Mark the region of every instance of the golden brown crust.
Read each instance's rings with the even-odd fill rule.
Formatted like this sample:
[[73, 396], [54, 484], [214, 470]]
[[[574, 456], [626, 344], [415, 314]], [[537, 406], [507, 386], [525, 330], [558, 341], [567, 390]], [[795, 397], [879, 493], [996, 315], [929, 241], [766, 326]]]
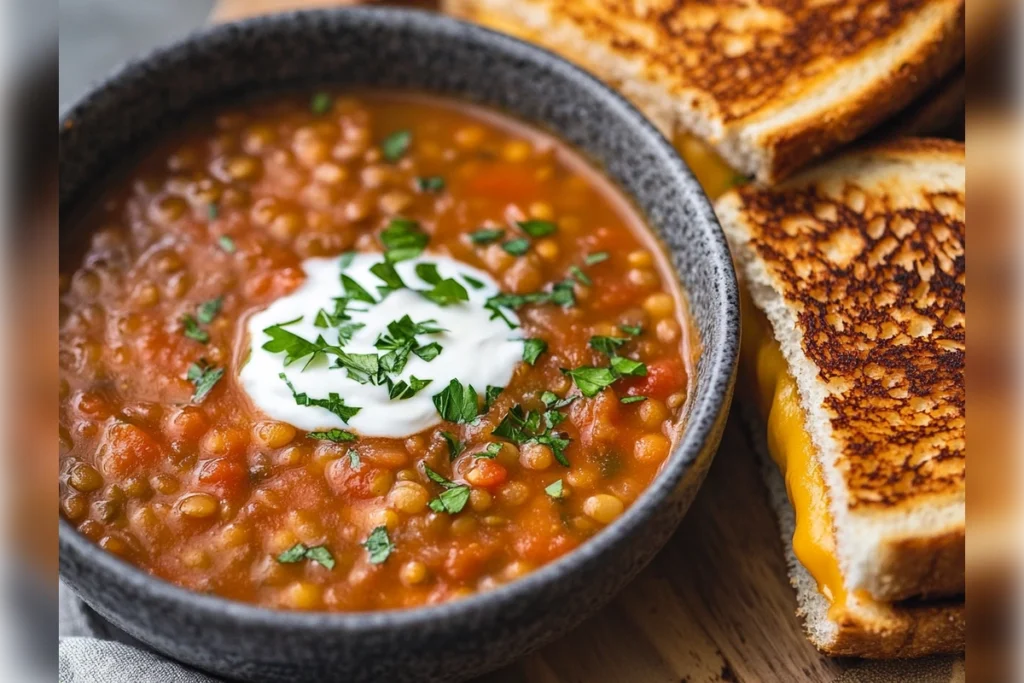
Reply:
[[[776, 182], [813, 159], [851, 141], [904, 107], [961, 60], [964, 46], [964, 0], [845, 0], [836, 4], [798, 0], [766, 0], [755, 5], [728, 0], [689, 2], [678, 0], [542, 0], [533, 4], [559, 22], [573, 26], [579, 38], [566, 41], [562, 35], [548, 45], [543, 29], [529, 36], [576, 61], [583, 52], [577, 40], [599, 47], [611, 58], [633, 66], [620, 69], [659, 87], [681, 113], [675, 134], [687, 130], [709, 141], [735, 167], [746, 172], [755, 171], [762, 181]], [[520, 23], [517, 17], [529, 13], [527, 0], [446, 0], [449, 10], [505, 29]], [[587, 59], [584, 65], [608, 79], [612, 67]], [[854, 84], [852, 66], [872, 74], [866, 85]], [[636, 102], [644, 110], [667, 103]], [[831, 87], [831, 94], [811, 104], [811, 100]], [[785, 112], [784, 120], [765, 122], [773, 116]], [[925, 16], [928, 29], [914, 24]], [[914, 48], [895, 48], [902, 41]]]
[[815, 643], [824, 652], [831, 655], [883, 659], [908, 658], [936, 654], [956, 653], [964, 651], [966, 632], [964, 603], [962, 599], [956, 602], [928, 604], [900, 604], [892, 608], [882, 607], [884, 616], [872, 617], [851, 609], [834, 610], [831, 615], [838, 626], [838, 634], [830, 643]]
[[[865, 511], [916, 507], [931, 501], [962, 500], [965, 486], [965, 398], [964, 381], [965, 327], [964, 188], [952, 186], [927, 190], [889, 178], [864, 187], [854, 169], [850, 177], [809, 174], [773, 190], [746, 186], [736, 190], [752, 245], [775, 281], [788, 308], [795, 312], [804, 354], [817, 367], [819, 379], [828, 389], [824, 405], [841, 459], [838, 464], [845, 478], [849, 509]], [[962, 160], [962, 145], [937, 141], [901, 141], [862, 152], [863, 156]]]

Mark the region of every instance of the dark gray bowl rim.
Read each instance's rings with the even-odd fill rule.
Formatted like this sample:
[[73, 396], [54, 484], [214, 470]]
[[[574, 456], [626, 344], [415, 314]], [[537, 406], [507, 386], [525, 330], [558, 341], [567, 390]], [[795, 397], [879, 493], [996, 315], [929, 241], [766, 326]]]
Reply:
[[75, 119], [77, 111], [88, 109], [113, 83], [141, 75], [146, 63], [155, 58], [174, 55], [194, 42], [227, 35], [233, 25], [273, 28], [303, 15], [349, 15], [385, 24], [399, 23], [412, 30], [447, 33], [455, 40], [464, 40], [463, 34], [494, 46], [499, 53], [532, 61], [595, 92], [626, 126], [636, 126], [657, 140], [661, 163], [670, 171], [673, 181], [684, 183], [686, 196], [698, 195], [694, 203], [700, 213], [696, 218], [705, 234], [716, 277], [706, 286], [715, 288], [716, 298], [721, 302], [716, 323], [722, 342], [716, 350], [702, 348], [698, 360], [705, 365], [711, 388], [691, 397], [682, 438], [651, 483], [619, 519], [572, 551], [518, 579], [493, 590], [434, 605], [388, 610], [352, 612], [303, 611], [276, 609], [188, 590], [147, 572], [99, 548], [73, 528], [63, 517], [59, 517], [59, 544], [128, 584], [163, 601], [185, 603], [197, 616], [213, 613], [218, 620], [229, 619], [255, 626], [362, 632], [414, 627], [441, 619], [458, 619], [473, 613], [497, 609], [506, 604], [528, 598], [537, 586], [561, 579], [563, 575], [610, 550], [622, 536], [635, 533], [679, 484], [715, 430], [728, 404], [738, 356], [739, 304], [736, 277], [728, 247], [711, 206], [691, 172], [661, 133], [627, 100], [592, 75], [548, 50], [491, 30], [436, 13], [413, 9], [358, 7], [345, 7], [278, 13], [200, 29], [183, 38], [128, 61], [98, 83], [59, 116], [59, 127]]

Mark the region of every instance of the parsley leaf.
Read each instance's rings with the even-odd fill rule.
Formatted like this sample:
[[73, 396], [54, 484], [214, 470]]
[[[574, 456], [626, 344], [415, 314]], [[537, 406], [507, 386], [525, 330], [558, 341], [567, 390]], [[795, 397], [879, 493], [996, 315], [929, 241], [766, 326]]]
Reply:
[[469, 234], [470, 239], [473, 244], [484, 245], [498, 241], [504, 234], [506, 230], [499, 228], [481, 228]]
[[562, 479], [559, 479], [544, 488], [545, 493], [555, 500], [560, 499], [564, 497], [565, 493]]
[[435, 285], [441, 281], [442, 279], [438, 271], [437, 265], [433, 263], [424, 263], [426, 262], [415, 265], [415, 271], [417, 276], [426, 283]]
[[330, 392], [327, 398], [311, 398], [305, 393], [298, 393], [283, 372], [278, 375], [285, 382], [292, 394], [296, 404], [303, 406], [324, 408], [339, 417], [346, 425], [350, 419], [360, 411], [361, 407], [346, 406], [339, 394], [335, 392]]
[[598, 264], [608, 259], [610, 256], [608, 252], [596, 252], [587, 255], [584, 259], [584, 263], [589, 266]]
[[429, 362], [438, 356], [442, 350], [441, 345], [436, 342], [432, 342], [426, 345], [417, 347], [413, 349], [413, 353], [425, 361]]
[[642, 326], [619, 325], [619, 329], [631, 336], [639, 336], [642, 332]]
[[570, 278], [553, 284], [551, 290], [524, 294], [516, 294], [500, 293], [489, 298], [485, 303], [484, 307], [492, 312], [491, 319], [501, 318], [512, 328], [516, 327], [502, 312], [501, 308], [515, 309], [528, 304], [544, 304], [549, 303], [566, 307], [575, 305], [574, 283]]
[[380, 238], [386, 252], [385, 257], [388, 263], [395, 263], [417, 257], [422, 253], [429, 241], [429, 236], [421, 230], [419, 223], [413, 220], [402, 218], [393, 218], [381, 233]]
[[488, 385], [485, 392], [485, 397], [483, 413], [488, 412], [495, 401], [500, 395], [504, 391], [504, 387]]
[[383, 295], [397, 289], [405, 288], [406, 286], [391, 262], [381, 262], [372, 266], [369, 271], [383, 281], [385, 285], [377, 287]]
[[403, 400], [411, 398], [422, 389], [431, 383], [431, 379], [424, 380], [411, 376], [408, 382], [404, 380], [394, 383], [389, 380], [388, 384], [389, 388], [389, 398], [392, 400]]
[[384, 157], [387, 161], [394, 162], [401, 158], [407, 151], [411, 143], [412, 135], [409, 130], [399, 130], [388, 136], [381, 144], [381, 150]]
[[423, 192], [440, 192], [444, 190], [445, 186], [445, 181], [443, 177], [439, 176], [429, 176], [427, 177], [418, 177], [416, 180], [417, 189]]
[[486, 286], [484, 282], [468, 275], [463, 274], [462, 277], [470, 286], [477, 290], [482, 289]]
[[440, 306], [445, 306], [467, 301], [469, 300], [468, 293], [466, 289], [454, 279], [449, 278], [440, 281], [430, 290], [421, 292], [424, 297], [432, 301]]
[[197, 307], [197, 317], [200, 323], [205, 324], [211, 323], [219, 313], [222, 307], [223, 301], [223, 297], [218, 297], [202, 303]]
[[[238, 250], [234, 241], [231, 237], [225, 235], [218, 238], [218, 244], [221, 249], [227, 253], [232, 254]], [[216, 206], [215, 204], [210, 206]]]
[[547, 350], [547, 344], [543, 339], [533, 338], [524, 340], [523, 360], [531, 366], [535, 365], [538, 358], [543, 352]]
[[305, 558], [305, 554], [307, 549], [305, 545], [301, 543], [298, 543], [290, 548], [280, 553], [276, 558], [279, 563], [296, 563], [301, 561]]
[[592, 286], [593, 283], [589, 276], [581, 269], [578, 266], [574, 265], [569, 268], [570, 275], [583, 285]]
[[475, 457], [479, 458], [492, 459], [498, 455], [502, 449], [502, 444], [498, 442], [492, 442], [487, 445], [484, 450], [476, 454]]
[[469, 423], [477, 417], [478, 411], [478, 395], [476, 391], [471, 385], [467, 386], [462, 385], [458, 380], [453, 378], [445, 389], [433, 396], [433, 402], [438, 412], [444, 420], [459, 423]]
[[542, 237], [550, 234], [556, 231], [557, 227], [554, 222], [543, 220], [528, 220], [526, 221], [520, 221], [516, 223], [519, 228], [532, 237]]
[[355, 252], [350, 251], [342, 253], [339, 257], [339, 267], [341, 271], [346, 270], [352, 263], [356, 255]]
[[333, 99], [331, 95], [325, 92], [317, 92], [312, 97], [310, 101], [310, 111], [315, 115], [323, 115], [329, 112], [333, 105]]
[[454, 461], [465, 449], [465, 445], [455, 437], [452, 433], [445, 431], [441, 431], [440, 434], [447, 444], [449, 451], [449, 460]]
[[186, 314], [181, 319], [183, 326], [183, 335], [188, 338], [204, 344], [208, 343], [210, 338], [208, 333], [200, 327], [197, 321], [192, 315]]
[[345, 298], [351, 300], [360, 301], [372, 304], [377, 303], [376, 299], [364, 288], [350, 276], [343, 274], [339, 277], [345, 293]]
[[565, 451], [571, 440], [563, 434], [554, 431], [554, 427], [564, 420], [565, 416], [552, 407], [542, 414], [533, 411], [525, 412], [520, 405], [515, 405], [492, 432], [493, 435], [502, 437], [519, 444], [534, 442], [550, 447], [556, 460], [562, 465], [568, 467], [569, 463], [565, 455]]
[[635, 396], [624, 396], [620, 398], [620, 403], [625, 404], [631, 404], [645, 401], [648, 397], [641, 395]]
[[335, 561], [331, 553], [326, 547], [321, 545], [307, 549], [305, 554], [306, 558], [318, 563], [327, 569], [332, 570], [335, 565]]
[[617, 375], [624, 376], [632, 376], [643, 377], [647, 375], [647, 366], [642, 362], [619, 356], [611, 357], [611, 368]]
[[380, 370], [379, 357], [375, 354], [352, 354], [340, 351], [337, 355], [336, 367], [345, 368], [349, 378], [359, 383], [378, 385], [384, 380]]
[[563, 368], [562, 372], [571, 378], [584, 396], [592, 397], [612, 384], [617, 378], [611, 369], [587, 366], [568, 370]]
[[296, 323], [302, 319], [301, 317], [265, 328], [263, 332], [271, 339], [263, 344], [262, 348], [272, 353], [285, 353], [284, 365], [287, 366], [300, 359], [310, 356], [307, 365], [313, 361], [317, 356], [328, 352], [339, 353], [341, 350], [327, 344], [321, 335], [314, 343], [286, 329], [285, 326]]
[[510, 240], [502, 244], [502, 248], [509, 254], [517, 256], [522, 256], [529, 250], [530, 242], [527, 238], [518, 238], [516, 239]]
[[626, 339], [607, 336], [593, 336], [589, 342], [589, 346], [593, 349], [611, 356], [615, 355], [618, 348], [626, 343]]
[[380, 564], [386, 561], [388, 557], [395, 548], [388, 535], [386, 526], [377, 526], [370, 534], [366, 540], [362, 545], [367, 551], [369, 555], [369, 562], [372, 564]]
[[225, 371], [224, 369], [208, 365], [205, 359], [200, 359], [197, 363], [193, 363], [187, 370], [186, 378], [194, 384], [194, 391], [192, 399], [193, 404], [201, 402], [221, 378]]
[[458, 484], [447, 479], [424, 464], [424, 471], [431, 480], [445, 488], [436, 499], [430, 500], [429, 507], [435, 512], [446, 512], [450, 514], [456, 514], [462, 511], [469, 499], [471, 490], [469, 486], [464, 484]]
[[335, 428], [325, 431], [313, 431], [308, 433], [307, 437], [313, 439], [331, 441], [336, 443], [356, 441], [356, 435], [350, 432]]

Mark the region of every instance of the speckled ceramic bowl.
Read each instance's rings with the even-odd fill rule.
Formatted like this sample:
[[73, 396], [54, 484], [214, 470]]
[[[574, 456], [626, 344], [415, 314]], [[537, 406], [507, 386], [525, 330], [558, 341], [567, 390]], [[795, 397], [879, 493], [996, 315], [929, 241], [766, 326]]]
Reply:
[[[505, 36], [436, 15], [387, 9], [341, 9], [280, 15], [212, 28], [125, 66], [65, 114], [60, 123], [60, 211], [64, 219], [118, 161], [194, 107], [261, 91], [322, 83], [416, 89], [493, 106], [551, 132], [584, 152], [625, 191], [668, 247], [686, 293], [702, 347], [689, 414], [681, 440], [657, 479], [617, 521], [572, 553], [505, 587], [448, 604], [398, 611], [349, 614], [276, 611], [188, 591], [151, 576], [101, 550], [60, 520], [60, 575], [91, 607], [118, 627], [166, 655], [227, 678], [251, 681], [372, 681], [381, 682], [461, 680], [502, 665], [564, 633], [605, 603], [651, 559], [673, 532], [697, 490], [719, 442], [732, 391], [738, 347], [739, 312], [735, 277], [726, 244], [706, 196], [667, 141], [627, 102], [592, 77], [550, 53]], [[62, 219], [61, 241], [70, 238]]]

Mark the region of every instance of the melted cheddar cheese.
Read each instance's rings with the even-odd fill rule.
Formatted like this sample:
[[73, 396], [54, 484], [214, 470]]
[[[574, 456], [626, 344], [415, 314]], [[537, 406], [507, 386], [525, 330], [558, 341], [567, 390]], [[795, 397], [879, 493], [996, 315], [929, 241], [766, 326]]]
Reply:
[[841, 608], [846, 602], [845, 584], [836, 555], [833, 527], [827, 491], [814, 446], [806, 429], [806, 415], [801, 405], [795, 380], [791, 376], [779, 345], [762, 313], [755, 308], [745, 293], [743, 297], [744, 319], [743, 355], [745, 363], [755, 373], [760, 406], [767, 419], [769, 453], [784, 475], [788, 496], [795, 513], [795, 528], [792, 541], [795, 555], [815, 580], [819, 590], [832, 604], [833, 611]]

